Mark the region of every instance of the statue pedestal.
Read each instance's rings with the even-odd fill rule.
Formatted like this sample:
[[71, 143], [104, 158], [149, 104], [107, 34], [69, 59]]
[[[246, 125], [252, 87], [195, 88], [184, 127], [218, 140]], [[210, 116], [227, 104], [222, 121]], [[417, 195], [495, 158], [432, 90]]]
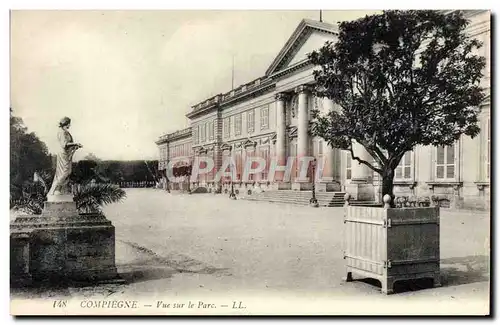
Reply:
[[20, 283], [33, 282], [59, 282], [64, 281], [75, 282], [97, 282], [119, 280], [115, 264], [115, 228], [104, 215], [97, 213], [78, 214], [75, 202], [62, 199], [58, 201], [45, 202], [44, 208], [41, 215], [26, 215], [17, 217], [10, 226], [11, 234], [11, 277], [13, 281], [19, 280]]
[[67, 203], [73, 202], [73, 196], [69, 194], [61, 194], [57, 195], [47, 195], [47, 202], [69, 202]]

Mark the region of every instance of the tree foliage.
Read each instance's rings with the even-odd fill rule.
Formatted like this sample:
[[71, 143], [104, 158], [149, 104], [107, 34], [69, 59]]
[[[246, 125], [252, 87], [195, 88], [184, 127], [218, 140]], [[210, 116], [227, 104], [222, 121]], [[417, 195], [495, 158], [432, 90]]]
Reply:
[[28, 182], [33, 181], [35, 172], [42, 174], [51, 173], [52, 165], [52, 159], [44, 142], [39, 139], [35, 133], [29, 132], [23, 123], [22, 119], [13, 115], [12, 109], [10, 109], [10, 181], [11, 195], [14, 199], [23, 197], [23, 186]]
[[71, 177], [72, 183], [81, 184], [86, 183], [93, 180], [98, 183], [112, 183], [117, 184], [121, 182], [133, 182], [156, 181], [158, 173], [158, 165], [157, 161], [146, 161], [142, 160], [130, 161], [121, 161], [93, 159], [91, 160], [82, 160], [73, 163], [73, 171]]
[[123, 201], [122, 200], [127, 197], [125, 191], [116, 185], [111, 184], [93, 183], [82, 184], [76, 185], [75, 197], [74, 199], [79, 210], [85, 213], [101, 212], [101, 207], [107, 204]]
[[[476, 50], [481, 47], [480, 42], [469, 37], [465, 32], [468, 22], [460, 11], [455, 11], [447, 14], [437, 11], [400, 11], [394, 10], [339, 24], [338, 41], [328, 42], [320, 49], [309, 54], [309, 60], [318, 67], [314, 72], [316, 96], [332, 99], [339, 109], [321, 117], [316, 111], [313, 129], [314, 134], [324, 138], [331, 146], [351, 151], [352, 159], [364, 164], [381, 175], [386, 185], [383, 194], [392, 194], [394, 172], [405, 152], [412, 150], [417, 145], [451, 145], [463, 134], [473, 137], [479, 133], [478, 120], [478, 107], [485, 97], [479, 85], [486, 59], [475, 54]], [[373, 158], [376, 164], [359, 158], [353, 153], [353, 140], [362, 145]]]

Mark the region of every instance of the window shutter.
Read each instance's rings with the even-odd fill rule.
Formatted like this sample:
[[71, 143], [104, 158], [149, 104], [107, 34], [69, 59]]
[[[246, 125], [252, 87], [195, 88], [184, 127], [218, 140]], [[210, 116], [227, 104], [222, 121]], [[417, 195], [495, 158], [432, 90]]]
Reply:
[[447, 164], [446, 178], [450, 179], [455, 178], [455, 167], [456, 163], [455, 156], [455, 151], [456, 147], [457, 146], [453, 145], [446, 148], [447, 149], [446, 166]]
[[350, 156], [350, 152], [346, 153], [346, 179], [349, 179], [349, 181], [352, 177], [352, 158]]
[[438, 146], [436, 149], [436, 178], [441, 179], [445, 178], [444, 177], [444, 167], [445, 151], [445, 147], [441, 146]]

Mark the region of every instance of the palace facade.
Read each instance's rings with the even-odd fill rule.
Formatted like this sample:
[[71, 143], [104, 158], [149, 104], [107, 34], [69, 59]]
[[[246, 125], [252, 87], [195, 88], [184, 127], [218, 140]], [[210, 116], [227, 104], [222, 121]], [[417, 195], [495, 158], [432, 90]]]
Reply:
[[[225, 156], [231, 155], [236, 163], [237, 178], [241, 180], [243, 164], [247, 157], [258, 156], [269, 162], [272, 157], [277, 157], [281, 162], [288, 157], [314, 156], [318, 161], [324, 161], [323, 171], [315, 185], [317, 191], [350, 193], [354, 199], [376, 201], [380, 200], [381, 180], [369, 167], [351, 161], [350, 153], [328, 146], [323, 139], [311, 136], [308, 129], [312, 110], [317, 109], [324, 112], [337, 108], [331, 100], [313, 97], [310, 89], [314, 83], [313, 68], [307, 58], [307, 53], [322, 47], [326, 41], [335, 41], [337, 27], [328, 23], [309, 20], [302, 20], [263, 76], [229, 91], [207, 99], [193, 106], [191, 112], [187, 114], [191, 126], [187, 129], [163, 136], [156, 142], [160, 150], [159, 169], [165, 170], [169, 161], [181, 155], [190, 157], [203, 156], [212, 158], [215, 163], [215, 171], [219, 169]], [[466, 11], [470, 24], [467, 32], [483, 42], [480, 55], [484, 56], [487, 62], [482, 85], [489, 95], [480, 108], [480, 118], [481, 134], [473, 139], [464, 136], [451, 147], [418, 146], [405, 155], [396, 171], [394, 194], [406, 196], [438, 196], [453, 207], [489, 208], [490, 194], [490, 11], [476, 11]], [[245, 182], [239, 181], [234, 184], [236, 189], [279, 190], [311, 190], [312, 183], [298, 178], [298, 167], [294, 167], [289, 182], [269, 182], [266, 170]], [[221, 186], [226, 188], [230, 183], [214, 184], [214, 172], [200, 176], [193, 185], [212, 191]], [[372, 160], [371, 156], [359, 145], [354, 150], [356, 155], [366, 160]]]

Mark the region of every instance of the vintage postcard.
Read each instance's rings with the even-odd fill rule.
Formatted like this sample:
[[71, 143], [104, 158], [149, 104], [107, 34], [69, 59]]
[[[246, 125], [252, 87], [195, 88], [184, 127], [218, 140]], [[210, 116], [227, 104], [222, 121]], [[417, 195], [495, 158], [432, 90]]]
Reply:
[[255, 10], [251, 11], [177, 10], [11, 10], [10, 19], [11, 102], [10, 111], [10, 308], [12, 315], [420, 315], [490, 315], [490, 187], [490, 137], [491, 11], [479, 10]]

